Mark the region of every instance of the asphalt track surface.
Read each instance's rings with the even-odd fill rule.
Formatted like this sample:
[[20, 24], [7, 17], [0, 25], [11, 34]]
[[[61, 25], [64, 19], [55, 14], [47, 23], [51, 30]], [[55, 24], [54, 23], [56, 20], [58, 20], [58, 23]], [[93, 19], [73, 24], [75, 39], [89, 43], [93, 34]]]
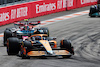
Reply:
[[[75, 51], [75, 55], [70, 58], [65, 59], [61, 58], [60, 59], [55, 57], [48, 57], [44, 59], [42, 58], [37, 58], [25, 59], [21, 59], [21, 57], [15, 56], [8, 56], [6, 51], [6, 47], [3, 47], [3, 42], [4, 41], [0, 40], [0, 67], [100, 67], [100, 18], [91, 18], [87, 15], [83, 15], [83, 16], [76, 17], [71, 19], [64, 20], [59, 22], [47, 25], [44, 27], [48, 27], [50, 31], [50, 36], [59, 38], [56, 40], [59, 41], [64, 38], [67, 39], [71, 40], [72, 44], [74, 47]], [[68, 14], [69, 14], [80, 11], [89, 9], [89, 7], [85, 7], [85, 8], [70, 10], [72, 11], [66, 11], [54, 14], [44, 16], [32, 19], [29, 20], [45, 20], [50, 19], [54, 17], [63, 15]], [[0, 27], [0, 33], [2, 33], [5, 28], [8, 27], [13, 27], [13, 24], [8, 24], [10, 25], [7, 25]]]

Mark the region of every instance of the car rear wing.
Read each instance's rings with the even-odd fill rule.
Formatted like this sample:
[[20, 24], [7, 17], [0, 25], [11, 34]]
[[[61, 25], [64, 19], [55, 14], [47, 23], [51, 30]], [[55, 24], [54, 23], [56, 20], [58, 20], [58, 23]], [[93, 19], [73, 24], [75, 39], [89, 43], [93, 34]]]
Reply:
[[22, 22], [14, 22], [14, 25], [20, 26], [24, 26], [27, 25], [25, 24], [34, 26], [40, 24], [40, 21], [24, 21]]

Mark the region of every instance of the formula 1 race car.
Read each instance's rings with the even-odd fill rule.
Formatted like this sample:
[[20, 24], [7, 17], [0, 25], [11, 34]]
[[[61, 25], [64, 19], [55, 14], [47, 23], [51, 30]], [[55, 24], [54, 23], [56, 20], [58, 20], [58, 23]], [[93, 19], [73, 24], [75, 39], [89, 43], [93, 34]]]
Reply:
[[92, 5], [90, 8], [89, 16], [92, 17], [100, 17], [100, 4], [96, 5]]
[[40, 21], [25, 21], [23, 22], [15, 22], [14, 24], [15, 28], [6, 28], [6, 30], [4, 32], [4, 39], [3, 37], [4, 40], [3, 42], [5, 47], [7, 44], [7, 39], [11, 37], [16, 37], [20, 39], [22, 39], [22, 36], [25, 36], [32, 35], [40, 33], [43, 34], [47, 34], [49, 37], [49, 32], [48, 28], [44, 27], [40, 27], [34, 28], [34, 26], [40, 24]]
[[28, 58], [28, 59], [33, 56], [36, 56], [34, 57], [39, 56], [37, 57], [43, 56], [45, 57], [50, 56], [48, 57], [53, 56], [61, 56], [64, 58], [68, 57], [66, 58], [73, 56], [71, 55], [75, 55], [74, 54], [73, 46], [72, 46], [70, 41], [65, 39], [66, 40], [61, 40], [60, 43], [60, 48], [57, 48], [57, 44], [56, 39], [55, 37], [48, 37], [48, 35], [46, 34], [33, 34], [35, 35], [27, 36], [23, 36], [23, 40], [21, 39], [16, 38], [18, 37], [12, 37], [7, 39], [7, 51], [8, 55], [15, 55], [19, 53], [21, 55], [22, 59]]

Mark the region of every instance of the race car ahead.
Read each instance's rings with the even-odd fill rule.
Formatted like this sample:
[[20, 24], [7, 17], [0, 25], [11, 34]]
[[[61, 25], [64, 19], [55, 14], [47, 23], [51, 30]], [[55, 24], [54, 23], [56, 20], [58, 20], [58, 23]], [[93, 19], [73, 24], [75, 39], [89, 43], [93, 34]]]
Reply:
[[16, 37], [12, 37], [7, 39], [7, 51], [8, 55], [15, 55], [19, 53], [22, 58], [23, 59], [28, 58], [29, 59], [31, 57], [36, 56], [34, 57], [39, 56], [37, 57], [41, 56], [45, 57], [43, 56], [50, 56], [48, 57], [53, 56], [61, 56], [64, 58], [68, 57], [66, 58], [73, 56], [71, 55], [75, 55], [74, 54], [73, 46], [72, 46], [70, 41], [65, 39], [66, 40], [61, 40], [60, 43], [60, 48], [57, 48], [57, 44], [56, 39], [55, 37], [48, 37], [48, 35], [46, 34], [33, 34], [35, 35], [27, 36], [23, 36], [23, 39], [19, 39]]
[[[6, 28], [6, 30], [4, 31], [4, 35], [3, 42], [5, 47], [7, 44], [7, 39], [11, 37], [16, 37], [20, 39], [22, 39], [22, 36], [35, 35], [33, 34], [39, 33], [44, 34], [48, 34], [49, 37], [49, 32], [48, 28], [44, 27], [39, 27], [35, 28], [33, 27], [40, 24], [40, 21], [25, 21], [23, 22], [14, 22], [14, 24], [15, 28]], [[36, 31], [37, 31], [37, 32], [36, 33]]]
[[92, 17], [100, 17], [100, 4], [96, 5], [92, 5], [90, 8], [89, 16]]

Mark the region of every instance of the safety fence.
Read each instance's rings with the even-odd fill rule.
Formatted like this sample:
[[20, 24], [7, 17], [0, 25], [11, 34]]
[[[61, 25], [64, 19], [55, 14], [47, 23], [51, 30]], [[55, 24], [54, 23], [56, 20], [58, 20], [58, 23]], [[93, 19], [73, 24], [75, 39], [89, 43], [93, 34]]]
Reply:
[[97, 4], [97, 0], [66, 0], [68, 1], [64, 0], [43, 0], [39, 1], [36, 1], [25, 3], [15, 5], [9, 6], [4, 7], [0, 8], [0, 26], [7, 24], [12, 23], [15, 21], [20, 21], [21, 20], [35, 17], [49, 14], [62, 11], [65, 11], [66, 9], [69, 10], [73, 9], [87, 6]]

